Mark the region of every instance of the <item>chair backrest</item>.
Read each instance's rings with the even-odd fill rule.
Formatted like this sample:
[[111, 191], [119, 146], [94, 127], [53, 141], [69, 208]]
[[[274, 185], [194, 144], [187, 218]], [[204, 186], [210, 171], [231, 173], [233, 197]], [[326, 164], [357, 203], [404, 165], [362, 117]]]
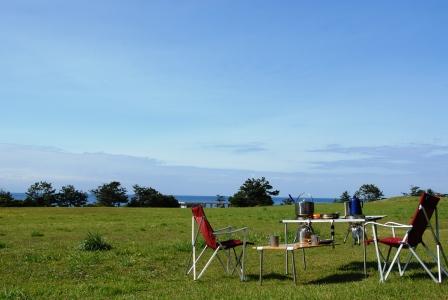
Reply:
[[[432, 216], [440, 199], [438, 197], [430, 195], [424, 192], [419, 199], [419, 207], [418, 207], [410, 221], [410, 225], [413, 226], [409, 233], [408, 238], [408, 242], [410, 246], [416, 246], [422, 242], [422, 236], [428, 225], [428, 223]], [[422, 209], [419, 209], [421, 205]], [[425, 214], [423, 211], [424, 208]]]
[[199, 227], [199, 230], [206, 243], [208, 247], [214, 249], [218, 248], [216, 237], [213, 232], [213, 230], [205, 215], [202, 205], [192, 206], [192, 213], [195, 220]]

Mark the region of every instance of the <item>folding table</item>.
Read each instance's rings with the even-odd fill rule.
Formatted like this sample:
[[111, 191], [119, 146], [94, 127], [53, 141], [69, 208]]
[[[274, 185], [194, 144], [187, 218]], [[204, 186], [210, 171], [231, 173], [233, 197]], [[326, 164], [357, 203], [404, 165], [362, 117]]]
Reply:
[[[386, 215], [374, 215], [372, 216], [366, 216], [363, 218], [356, 218], [344, 217], [332, 219], [325, 219], [321, 218], [317, 219], [308, 219], [310, 218], [302, 219], [285, 219], [280, 222], [284, 224], [285, 244], [285, 270], [288, 275], [288, 246], [293, 245], [288, 242], [288, 224], [302, 224], [325, 223], [329, 223], [331, 226], [331, 237], [333, 248], [334, 246], [334, 223], [359, 223], [363, 224], [370, 221], [375, 221], [386, 217]], [[363, 229], [362, 232], [363, 258], [364, 264], [364, 274], [367, 275], [366, 260], [366, 251], [365, 236], [365, 232]]]

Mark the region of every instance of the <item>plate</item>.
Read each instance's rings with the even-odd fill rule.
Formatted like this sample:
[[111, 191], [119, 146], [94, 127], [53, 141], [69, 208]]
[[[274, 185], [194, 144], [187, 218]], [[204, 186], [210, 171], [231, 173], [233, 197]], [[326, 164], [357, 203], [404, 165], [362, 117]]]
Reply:
[[333, 241], [330, 239], [322, 239], [324, 240], [320, 240], [319, 243], [320, 244], [331, 244]]
[[320, 216], [324, 219], [335, 219], [339, 218], [339, 214], [337, 213], [332, 213], [328, 214], [323, 214]]
[[298, 214], [297, 217], [297, 219], [309, 219], [310, 217], [310, 215], [306, 214]]

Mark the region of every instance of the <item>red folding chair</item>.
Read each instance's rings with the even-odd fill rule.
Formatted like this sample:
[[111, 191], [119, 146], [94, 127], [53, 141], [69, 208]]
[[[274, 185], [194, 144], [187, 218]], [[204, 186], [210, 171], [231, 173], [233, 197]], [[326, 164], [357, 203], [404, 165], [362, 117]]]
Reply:
[[[410, 221], [409, 225], [400, 224], [395, 222], [389, 222], [382, 224], [375, 222], [368, 222], [363, 226], [372, 225], [373, 239], [375, 246], [378, 264], [378, 270], [380, 274], [380, 281], [383, 282], [387, 279], [396, 262], [399, 272], [399, 276], [403, 275], [413, 256], [436, 283], [441, 283], [442, 279], [442, 273], [448, 276], [447, 270], [442, 266], [441, 259], [441, 254], [447, 268], [448, 262], [440, 241], [437, 206], [440, 198], [425, 193], [420, 196], [418, 207]], [[423, 246], [427, 253], [437, 264], [438, 277], [436, 278], [429, 268], [425, 264], [416, 251], [416, 247], [420, 244]], [[434, 254], [423, 240], [423, 234], [428, 226], [430, 230], [436, 247], [436, 253]], [[378, 237], [377, 226], [391, 228], [392, 236], [381, 238]], [[400, 254], [403, 249], [409, 249], [409, 254], [403, 267], [400, 262]], [[379, 243], [389, 246], [387, 256], [384, 256], [379, 247]], [[396, 253], [390, 264], [388, 264], [392, 247], [397, 249]], [[400, 237], [396, 236], [396, 229], [401, 229], [405, 230], [404, 236]], [[433, 214], [435, 214], [435, 229], [430, 221]]]
[[[220, 229], [214, 231], [211, 226], [206, 217], [202, 206], [199, 205], [192, 208], [192, 255], [188, 264], [188, 270], [185, 274], [190, 274], [193, 270], [193, 279], [196, 280], [200, 278], [208, 267], [214, 258], [217, 257], [224, 269], [229, 274], [233, 274], [237, 270], [238, 270], [241, 281], [245, 280], [244, 273], [244, 268], [245, 250], [246, 246], [253, 243], [247, 242], [247, 227], [236, 229], [230, 226]], [[199, 260], [205, 252], [206, 248], [210, 248], [213, 252], [211, 256], [197, 276], [197, 265]], [[200, 233], [205, 242], [205, 246], [196, 258], [196, 249], [198, 234]], [[218, 236], [226, 235], [230, 238], [232, 234], [238, 233], [241, 232], [243, 237], [242, 240], [238, 239], [229, 239], [222, 241], [218, 240]], [[226, 250], [227, 264], [225, 265], [217, 253], [221, 250]], [[232, 269], [230, 269], [231, 259], [232, 261], [231, 250], [233, 250], [235, 261]], [[242, 249], [239, 255], [236, 252], [235, 248], [242, 245]], [[195, 228], [197, 224], [197, 229]]]

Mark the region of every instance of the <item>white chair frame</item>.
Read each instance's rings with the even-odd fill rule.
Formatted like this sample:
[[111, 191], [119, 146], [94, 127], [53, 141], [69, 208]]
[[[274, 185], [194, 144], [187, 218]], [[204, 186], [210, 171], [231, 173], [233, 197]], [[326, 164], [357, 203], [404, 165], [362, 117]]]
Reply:
[[[218, 247], [213, 252], [211, 256], [203, 268], [199, 271], [197, 265], [199, 260], [205, 252], [208, 247], [206, 244], [197, 257], [196, 256], [196, 246], [200, 228], [204, 218], [201, 218], [200, 224], [197, 224], [197, 230], [196, 227], [195, 217], [192, 217], [192, 240], [191, 238], [192, 248], [191, 255], [188, 262], [186, 273], [187, 275], [193, 272], [193, 280], [198, 280], [204, 273], [216, 256], [217, 258], [227, 274], [234, 274], [235, 270], [237, 270], [241, 281], [245, 281], [245, 252], [247, 241], [247, 235], [248, 227], [234, 229], [230, 226], [213, 231], [214, 236], [226, 235], [230, 238], [232, 234], [242, 232], [243, 236], [243, 240], [242, 249], [239, 256], [234, 248], [225, 249], [225, 247], [217, 240]], [[226, 255], [227, 260], [225, 265], [218, 254], [220, 250], [227, 250]], [[233, 251], [235, 262], [231, 269], [231, 259], [232, 261], [231, 249]]]
[[[442, 274], [448, 275], [447, 269], [448, 265], [448, 260], [443, 250], [440, 239], [438, 216], [437, 206], [435, 209], [435, 228], [433, 227], [423, 206], [419, 204], [418, 209], [422, 211], [426, 219], [433, 238], [436, 245], [436, 253], [434, 254], [422, 240], [421, 243], [427, 253], [434, 261], [437, 265], [437, 279], [416, 252], [416, 246], [411, 246], [407, 241], [409, 233], [413, 226], [392, 222], [388, 222], [383, 224], [375, 222], [366, 222], [364, 225], [364, 231], [366, 226], [371, 225], [377, 258], [378, 268], [380, 276], [380, 282], [386, 281], [396, 262], [399, 273], [402, 277], [413, 256], [417, 260], [434, 282], [438, 283], [442, 283]], [[386, 258], [380, 250], [379, 245], [377, 229], [377, 226], [379, 226], [391, 229], [393, 237], [396, 237], [395, 229], [401, 229], [406, 230], [405, 234], [399, 245], [395, 254], [390, 264], [388, 265], [391, 252], [393, 246], [389, 246], [388, 252]], [[410, 251], [403, 267], [399, 261], [402, 248], [411, 250]], [[445, 268], [442, 266], [441, 257], [442, 256], [445, 264]]]

